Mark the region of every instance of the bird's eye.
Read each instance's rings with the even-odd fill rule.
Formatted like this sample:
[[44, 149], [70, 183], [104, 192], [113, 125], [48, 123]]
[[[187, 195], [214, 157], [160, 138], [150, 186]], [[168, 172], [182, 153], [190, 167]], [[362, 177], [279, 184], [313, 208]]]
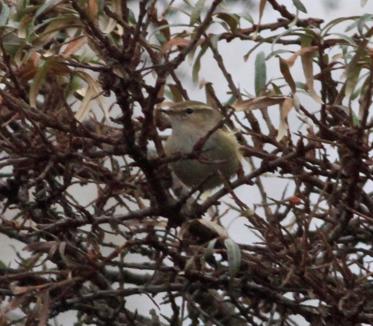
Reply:
[[193, 113], [193, 109], [191, 108], [186, 108], [185, 112], [188, 114], [192, 114]]

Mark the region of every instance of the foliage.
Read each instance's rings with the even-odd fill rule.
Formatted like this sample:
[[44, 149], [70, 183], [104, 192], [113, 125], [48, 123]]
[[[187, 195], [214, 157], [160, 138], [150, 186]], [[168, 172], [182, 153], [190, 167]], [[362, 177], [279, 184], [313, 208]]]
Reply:
[[[3, 262], [0, 267], [1, 324], [46, 325], [63, 312], [76, 311], [77, 325], [291, 325], [299, 318], [309, 325], [373, 325], [372, 242], [373, 231], [372, 160], [372, 129], [373, 49], [370, 42], [373, 32], [373, 15], [343, 17], [327, 22], [312, 17], [302, 0], [292, 0], [293, 6], [286, 7], [276, 0], [259, 1], [259, 17], [229, 10], [222, 0], [204, 1], [121, 1], [79, 0], [2, 1], [0, 17], [1, 49], [0, 96], [0, 192], [1, 206], [0, 233], [24, 247], [18, 249], [10, 264]], [[236, 177], [208, 195], [199, 196], [199, 188], [178, 193], [166, 163], [181, 157], [166, 157], [162, 145], [165, 125], [157, 114], [160, 102], [190, 99], [192, 79], [204, 88], [207, 102], [221, 111], [242, 145], [243, 168]], [[255, 66], [255, 75], [251, 80], [255, 97], [240, 88], [221, 49], [231, 48], [236, 41], [248, 49], [242, 69]], [[217, 83], [203, 82], [204, 64], [220, 70], [226, 93], [215, 93]], [[135, 294], [155, 302], [149, 314], [135, 312], [126, 302]], [[268, 178], [281, 182], [282, 196], [272, 196]], [[240, 242], [228, 227], [232, 219], [241, 221]], [[265, 11], [272, 11], [280, 17], [274, 22], [265, 22]], [[302, 80], [295, 76], [293, 65], [302, 66]]]

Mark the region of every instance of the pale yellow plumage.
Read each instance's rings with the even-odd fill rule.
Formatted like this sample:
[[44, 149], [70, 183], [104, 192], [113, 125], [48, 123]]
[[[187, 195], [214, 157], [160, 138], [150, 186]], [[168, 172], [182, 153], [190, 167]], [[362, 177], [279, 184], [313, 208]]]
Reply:
[[[181, 182], [189, 187], [197, 186], [204, 182], [202, 189], [205, 190], [211, 189], [220, 185], [224, 182], [224, 178], [228, 179], [237, 172], [240, 160], [239, 145], [233, 134], [225, 129], [219, 128], [212, 132], [205, 142], [200, 155], [198, 159], [182, 159], [171, 163], [172, 169]], [[203, 103], [194, 101], [186, 101], [172, 105], [168, 110], [162, 110], [168, 117], [170, 121], [172, 129], [172, 135], [168, 138], [165, 148], [166, 154], [171, 155], [179, 153], [187, 154], [192, 152], [196, 143], [202, 139], [221, 122], [222, 116], [218, 111]]]

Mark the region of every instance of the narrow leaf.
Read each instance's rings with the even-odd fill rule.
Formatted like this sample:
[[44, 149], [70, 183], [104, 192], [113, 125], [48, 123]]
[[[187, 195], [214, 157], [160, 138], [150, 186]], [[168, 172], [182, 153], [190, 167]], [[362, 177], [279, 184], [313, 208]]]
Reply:
[[168, 84], [168, 86], [171, 92], [173, 99], [174, 102], [180, 102], [184, 100], [182, 94], [177, 85], [173, 84]]
[[226, 230], [222, 226], [215, 222], [208, 220], [203, 219], [199, 219], [198, 222], [200, 224], [210, 230], [214, 235], [223, 239], [228, 237], [228, 234]]
[[30, 106], [36, 108], [36, 99], [38, 95], [42, 85], [44, 83], [49, 67], [49, 63], [50, 62], [46, 61], [40, 67], [37, 71], [31, 85], [29, 93], [29, 98]]
[[197, 56], [197, 57], [193, 66], [192, 73], [192, 78], [194, 83], [197, 83], [199, 78], [199, 73], [201, 66], [201, 59], [205, 52], [206, 52], [207, 48], [207, 46], [203, 46], [201, 50]]
[[289, 113], [294, 106], [294, 102], [292, 98], [286, 98], [280, 107], [280, 126], [279, 124], [278, 134], [276, 138], [277, 141], [281, 141], [287, 134], [289, 128], [288, 125], [287, 121], [287, 117]]
[[262, 24], [261, 23], [261, 21], [263, 14], [266, 4], [267, 0], [260, 0], [259, 9], [259, 21], [258, 25]]
[[86, 117], [89, 112], [91, 107], [90, 104], [92, 100], [95, 96], [96, 95], [94, 91], [89, 85], [85, 92], [83, 100], [76, 114], [75, 113], [75, 117], [78, 121], [82, 121]]
[[257, 96], [259, 96], [264, 89], [265, 89], [267, 76], [266, 75], [266, 67], [265, 56], [264, 52], [259, 52], [256, 57], [255, 64], [255, 91]]
[[191, 13], [190, 21], [190, 25], [194, 25], [200, 18], [200, 16], [205, 4], [205, 0], [198, 0], [194, 7], [194, 8]]
[[39, 7], [34, 16], [34, 21], [41, 15], [43, 14], [58, 4], [64, 0], [48, 0], [50, 1], [45, 1], [44, 4]]
[[359, 103], [359, 114], [358, 118], [354, 113], [355, 112], [351, 112], [353, 120], [355, 126], [357, 126], [356, 121], [356, 119], [360, 125], [360, 122], [366, 114], [365, 110], [369, 110], [369, 104], [371, 100], [370, 95], [371, 97], [369, 90], [371, 79], [370, 73], [363, 83], [360, 94]]
[[209, 82], [205, 84], [205, 88], [206, 102], [209, 106], [213, 107], [217, 107], [217, 103], [218, 104], [216, 101], [217, 97], [211, 82]]
[[106, 119], [108, 116], [108, 111], [107, 107], [103, 105], [102, 96], [100, 96], [102, 91], [100, 86], [98, 82], [87, 73], [82, 71], [78, 71], [78, 75], [88, 84], [83, 100], [75, 116], [76, 120], [82, 121], [86, 116], [89, 112], [91, 107], [91, 101], [97, 98], [99, 106], [101, 109]]
[[299, 0], [292, 0], [293, 4], [298, 10], [304, 12], [302, 13], [307, 13], [307, 11], [305, 7], [301, 1]]
[[47, 326], [48, 324], [49, 314], [51, 302], [49, 291], [43, 291], [38, 297], [39, 308], [38, 311], [38, 317], [39, 323], [38, 321], [38, 326]]
[[251, 99], [242, 101], [238, 101], [233, 104], [232, 107], [237, 111], [250, 111], [254, 109], [264, 109], [277, 104], [282, 104], [287, 97], [281, 96], [261, 96], [263, 97], [258, 97]]
[[224, 240], [224, 244], [227, 250], [229, 272], [232, 277], [236, 275], [239, 272], [241, 263], [241, 252], [239, 247], [232, 239], [228, 238]]
[[280, 70], [284, 78], [288, 84], [291, 89], [292, 93], [295, 93], [296, 91], [296, 85], [292, 76], [288, 65], [285, 60], [280, 57], [279, 58], [280, 66]]
[[176, 37], [169, 40], [162, 45], [161, 51], [162, 53], [166, 53], [168, 52], [175, 46], [185, 47], [189, 45], [190, 44], [190, 40], [184, 38], [178, 37]]
[[260, 24], [261, 26], [261, 22], [264, 10], [267, 0], [260, 0], [259, 7], [259, 18], [256, 30], [254, 34], [253, 35], [253, 39], [256, 39], [259, 29]]
[[89, 16], [91, 20], [96, 20], [99, 10], [99, 9], [98, 5], [97, 0], [88, 0], [87, 9], [88, 16]]
[[238, 22], [239, 24], [239, 19], [237, 15], [233, 14], [229, 14], [224, 12], [219, 12], [221, 13], [217, 13], [217, 17], [224, 21], [229, 27], [231, 32], [233, 32], [233, 33], [237, 30]]
[[[108, 34], [112, 32], [115, 28], [117, 25], [117, 21], [114, 19], [110, 17], [107, 22], [107, 24], [102, 30], [104, 34]], [[118, 13], [122, 12], [122, 1], [120, 0], [113, 0], [112, 2], [111, 0], [112, 11]]]
[[3, 1], [2, 4], [0, 16], [0, 26], [6, 26], [7, 21], [8, 21], [10, 10], [8, 5]]
[[86, 44], [87, 44], [87, 37], [83, 36], [76, 38], [69, 42], [65, 48], [62, 53], [63, 58], [67, 58], [74, 54]]
[[159, 30], [162, 35], [163, 35], [166, 40], [168, 40], [172, 37], [171, 36], [170, 26], [167, 20], [163, 19], [159, 21]]
[[359, 78], [360, 72], [362, 67], [360, 61], [364, 53], [364, 51], [363, 46], [365, 49], [365, 45], [361, 45], [354, 56], [351, 60], [346, 69], [346, 82], [345, 93], [346, 97], [350, 98], [355, 88]]
[[322, 102], [320, 96], [318, 96], [314, 88], [314, 83], [313, 62], [313, 52], [311, 51], [306, 51], [307, 48], [303, 48], [305, 51], [301, 55], [301, 59], [304, 75], [305, 75], [307, 92], [313, 99], [319, 103], [321, 103]]

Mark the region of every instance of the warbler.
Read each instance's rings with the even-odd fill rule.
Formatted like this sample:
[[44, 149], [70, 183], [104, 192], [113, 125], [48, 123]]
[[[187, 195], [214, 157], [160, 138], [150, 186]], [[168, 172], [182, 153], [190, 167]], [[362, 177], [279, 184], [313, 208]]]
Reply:
[[227, 129], [220, 126], [223, 116], [219, 111], [208, 105], [197, 101], [185, 101], [170, 105], [169, 109], [163, 109], [160, 111], [166, 114], [170, 123], [172, 129], [172, 133], [168, 138], [165, 145], [165, 151], [167, 155], [184, 154], [190, 154], [196, 150], [196, 146], [203, 144], [200, 150], [197, 158], [182, 158], [170, 163], [172, 169], [181, 182], [189, 188], [201, 185], [201, 190], [205, 191], [217, 187], [236, 173], [239, 167], [240, 159], [239, 145], [233, 133]]

